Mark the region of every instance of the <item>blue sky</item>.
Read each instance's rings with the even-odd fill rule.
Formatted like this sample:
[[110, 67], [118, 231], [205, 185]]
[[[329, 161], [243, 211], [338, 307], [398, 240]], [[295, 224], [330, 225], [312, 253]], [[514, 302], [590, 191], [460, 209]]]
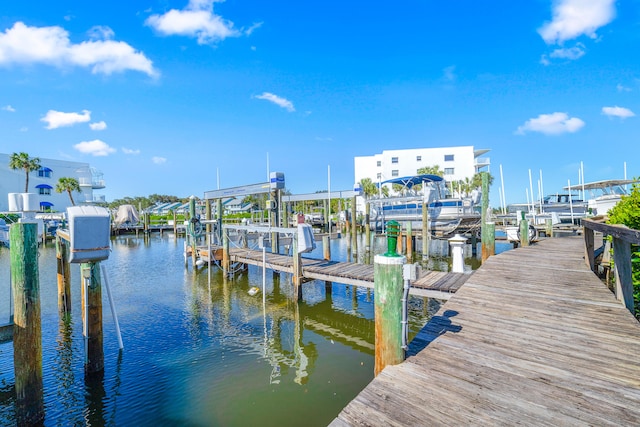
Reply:
[[603, 0], [453, 1], [405, 0], [390, 2], [210, 0], [114, 1], [103, 3], [80, 1], [46, 1], [4, 2], [0, 14], [0, 153], [25, 151], [34, 156], [88, 162], [104, 173], [107, 199], [153, 194], [196, 195], [217, 188], [217, 175], [222, 188], [265, 181], [267, 168], [285, 173], [286, 185], [294, 194], [326, 190], [328, 165], [331, 169], [331, 190], [353, 188], [353, 156], [373, 155], [387, 149], [468, 145], [490, 149], [491, 171], [495, 178], [490, 204], [498, 207], [499, 164], [503, 169], [507, 202], [524, 202], [532, 169], [534, 192], [542, 169], [545, 194], [559, 191], [568, 181], [576, 182], [581, 161], [586, 181], [623, 177], [625, 161], [628, 177], [640, 175], [639, 123], [640, 61], [640, 2]]

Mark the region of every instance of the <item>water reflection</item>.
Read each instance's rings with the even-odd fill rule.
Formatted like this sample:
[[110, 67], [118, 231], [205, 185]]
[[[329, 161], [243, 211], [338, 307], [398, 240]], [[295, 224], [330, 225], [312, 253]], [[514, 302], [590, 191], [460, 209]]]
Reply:
[[[267, 273], [263, 284], [262, 270], [252, 267], [239, 272], [233, 280], [226, 279], [218, 268], [185, 269], [182, 255], [183, 241], [168, 234], [143, 237], [118, 236], [112, 241], [113, 252], [106, 264], [113, 296], [116, 303], [125, 347], [124, 353], [119, 351], [113, 321], [106, 304], [103, 308], [105, 371], [98, 375], [86, 377], [84, 373], [82, 328], [79, 315], [60, 318], [58, 314], [55, 253], [52, 245], [41, 249], [40, 267], [43, 330], [42, 334], [46, 425], [254, 425], [327, 425], [337, 414], [373, 377], [374, 328], [372, 290], [318, 281], [305, 282], [302, 302], [292, 301], [291, 275]], [[12, 343], [0, 344], [0, 425], [15, 425], [13, 378]], [[432, 300], [413, 298], [409, 301], [411, 333], [415, 334], [438, 308]], [[72, 314], [81, 312], [79, 271], [74, 267], [72, 271]], [[346, 252], [343, 241], [335, 240], [331, 252], [337, 257]], [[0, 256], [0, 271], [6, 271], [8, 261], [3, 252]], [[8, 285], [9, 278], [0, 274], [0, 290]], [[252, 297], [248, 292], [255, 285], [262, 290]]]

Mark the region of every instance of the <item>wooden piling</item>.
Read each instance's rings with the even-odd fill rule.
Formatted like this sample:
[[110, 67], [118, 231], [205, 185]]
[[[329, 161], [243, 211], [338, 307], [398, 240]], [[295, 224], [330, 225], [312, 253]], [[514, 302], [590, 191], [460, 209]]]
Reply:
[[401, 256], [394, 256], [376, 255], [374, 259], [374, 296], [375, 318], [375, 359], [374, 372], [376, 376], [388, 365], [400, 364], [404, 359], [404, 351], [402, 347], [402, 326], [403, 268], [406, 258]]
[[489, 204], [489, 175], [486, 171], [481, 174], [482, 182], [482, 194], [481, 198], [482, 202], [481, 221], [481, 259], [483, 263], [491, 256], [495, 254], [495, 223], [487, 219]]
[[44, 418], [43, 387], [42, 374], [41, 319], [37, 242], [38, 236], [37, 224], [29, 223], [15, 223], [10, 226], [11, 283], [14, 302], [14, 327], [13, 331], [14, 367], [16, 402], [16, 417], [17, 425], [32, 425], [42, 422]]
[[412, 242], [413, 236], [412, 225], [411, 221], [407, 221], [406, 234], [406, 253], [407, 259], [408, 259], [410, 263], [413, 259], [413, 240]]
[[188, 228], [189, 232], [189, 240], [191, 248], [192, 267], [195, 271], [196, 268], [197, 254], [197, 246], [195, 232], [196, 207], [196, 202], [195, 197], [192, 196], [189, 201], [189, 224]]
[[330, 235], [326, 235], [322, 237], [323, 245], [323, 256], [325, 260], [331, 260]]
[[529, 229], [528, 222], [526, 219], [522, 219], [519, 226], [519, 235], [520, 245], [524, 247], [525, 246], [529, 246]]
[[553, 237], [553, 223], [552, 219], [545, 219], [545, 235], [548, 237]]
[[425, 261], [429, 258], [429, 223], [428, 206], [428, 202], [424, 201], [422, 205], [422, 260]]
[[301, 288], [302, 280], [302, 261], [301, 256], [298, 250], [299, 243], [296, 235], [293, 239], [293, 266], [292, 283], [294, 290], [294, 300], [302, 300], [302, 292]]
[[223, 272], [225, 277], [227, 277], [229, 273], [230, 262], [229, 243], [229, 238], [227, 232], [224, 230], [222, 230], [222, 266]]
[[173, 210], [173, 229], [174, 237], [177, 237], [177, 214], [175, 210]]
[[371, 248], [370, 247], [371, 243], [370, 222], [370, 203], [366, 201], [365, 206], [365, 254], [368, 256], [370, 252]]
[[104, 370], [103, 338], [102, 319], [102, 308], [101, 285], [99, 262], [81, 263], [81, 277], [84, 283], [81, 287], [82, 296], [82, 318], [88, 322], [84, 326], [85, 338], [86, 346], [85, 373], [90, 374], [102, 371]]
[[70, 265], [68, 261], [69, 253], [68, 241], [56, 235], [55, 240], [56, 249], [57, 267], [58, 302], [59, 315], [63, 315], [71, 313], [71, 288]]
[[351, 245], [353, 260], [355, 262], [357, 262], [357, 232], [356, 209], [356, 196], [353, 196], [351, 206], [352, 222], [351, 237], [352, 245]]

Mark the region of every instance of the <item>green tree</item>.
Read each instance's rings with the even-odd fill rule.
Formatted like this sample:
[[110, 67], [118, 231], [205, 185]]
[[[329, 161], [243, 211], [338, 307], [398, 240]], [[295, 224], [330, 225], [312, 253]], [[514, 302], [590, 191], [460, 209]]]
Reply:
[[37, 170], [41, 167], [40, 163], [40, 159], [36, 157], [30, 157], [26, 152], [21, 152], [19, 153], [12, 153], [10, 157], [9, 163], [9, 167], [14, 170], [21, 169], [25, 171], [26, 178], [25, 183], [25, 193], [28, 192], [29, 184], [29, 172]]
[[[607, 222], [610, 224], [622, 224], [634, 230], [640, 230], [640, 183], [633, 183], [631, 192], [627, 195], [623, 195], [620, 200], [608, 213], [608, 218]], [[631, 245], [632, 277], [634, 292], [635, 317], [640, 320], [640, 245]], [[639, 180], [639, 178], [634, 179]]]
[[360, 180], [360, 185], [365, 196], [368, 199], [378, 194], [378, 189], [376, 185], [371, 179], [372, 178], [364, 178]]
[[440, 165], [434, 165], [430, 166], [426, 166], [418, 169], [417, 172], [419, 174], [427, 174], [436, 175], [442, 177], [444, 176], [444, 171], [440, 169]]
[[66, 192], [70, 199], [72, 206], [76, 206], [71, 192], [81, 192], [81, 188], [77, 179], [72, 177], [60, 177], [56, 186], [55, 191], [58, 193]]

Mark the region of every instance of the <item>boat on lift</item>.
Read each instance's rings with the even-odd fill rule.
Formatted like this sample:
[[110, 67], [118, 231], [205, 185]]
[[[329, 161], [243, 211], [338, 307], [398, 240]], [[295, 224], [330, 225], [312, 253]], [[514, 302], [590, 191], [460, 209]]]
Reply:
[[[588, 191], [590, 195], [587, 204], [587, 210], [592, 215], [604, 215], [620, 201], [622, 196], [628, 194], [627, 187], [628, 185], [640, 182], [639, 180], [618, 179], [616, 180], [605, 180], [586, 183], [578, 187], [586, 192]], [[577, 187], [571, 187], [575, 189]]]
[[[398, 221], [405, 229], [410, 222], [413, 230], [422, 230], [422, 205], [426, 202], [428, 209], [428, 229], [432, 234], [445, 236], [460, 232], [466, 232], [478, 230], [481, 222], [480, 205], [479, 205], [481, 193], [474, 189], [469, 197], [452, 197], [447, 190], [444, 179], [440, 176], [427, 174], [396, 178], [378, 183], [379, 187], [386, 184], [395, 184], [402, 185], [401, 193], [409, 192], [405, 196], [368, 199], [371, 207], [370, 222], [374, 230], [378, 232], [384, 231], [384, 225], [391, 220]], [[418, 184], [420, 189], [416, 191]]]

